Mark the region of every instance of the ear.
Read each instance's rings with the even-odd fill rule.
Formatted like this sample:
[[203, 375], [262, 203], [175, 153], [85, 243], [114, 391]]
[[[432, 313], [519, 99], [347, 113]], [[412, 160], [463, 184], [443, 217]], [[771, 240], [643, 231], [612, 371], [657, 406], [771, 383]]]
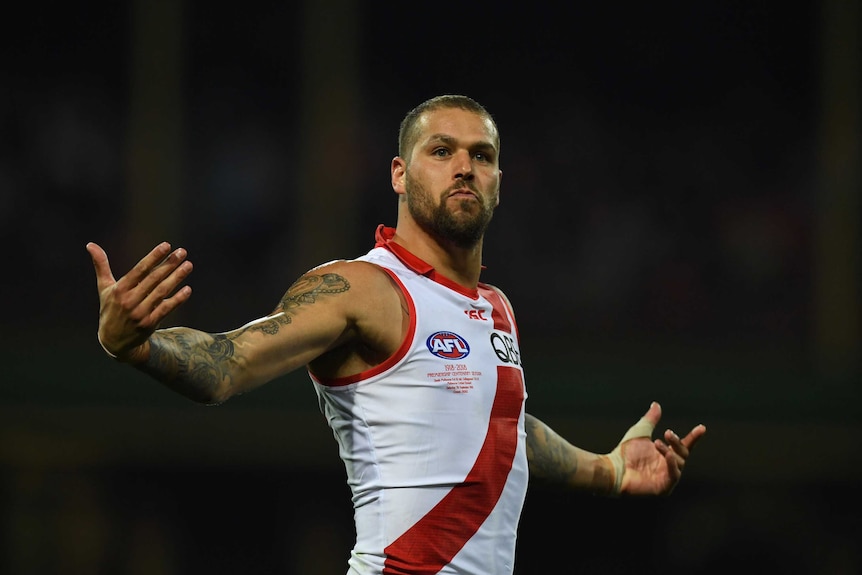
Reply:
[[391, 184], [394, 191], [398, 194], [404, 194], [406, 191], [405, 186], [406, 170], [407, 168], [405, 160], [399, 156], [395, 156], [392, 161], [390, 170], [391, 174]]
[[495, 206], [499, 206], [500, 200], [500, 194], [502, 178], [503, 174], [502, 170], [498, 170], [498, 183], [497, 196], [497, 200]]

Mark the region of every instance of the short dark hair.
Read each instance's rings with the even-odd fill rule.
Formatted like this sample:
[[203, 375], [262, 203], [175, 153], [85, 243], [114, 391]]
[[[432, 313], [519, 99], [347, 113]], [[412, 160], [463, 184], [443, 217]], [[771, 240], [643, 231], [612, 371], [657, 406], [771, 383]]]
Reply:
[[418, 139], [417, 122], [424, 113], [434, 110], [448, 108], [458, 108], [475, 113], [489, 120], [495, 128], [496, 136], [495, 144], [499, 152], [500, 144], [499, 130], [491, 114], [480, 104], [468, 96], [453, 94], [435, 96], [423, 102], [411, 110], [403, 119], [400, 125], [398, 137], [398, 155], [406, 159]]

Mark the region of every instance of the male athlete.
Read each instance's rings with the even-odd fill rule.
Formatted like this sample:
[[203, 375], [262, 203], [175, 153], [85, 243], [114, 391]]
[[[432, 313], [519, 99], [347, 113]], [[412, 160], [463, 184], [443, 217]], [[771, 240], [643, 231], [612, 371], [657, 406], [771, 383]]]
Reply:
[[391, 161], [391, 184], [398, 198], [397, 226], [377, 228], [375, 247], [361, 258], [326, 263], [298, 278], [271, 313], [230, 332], [208, 333], [185, 327], [157, 329], [164, 318], [191, 297], [191, 287], [182, 284], [193, 269], [185, 250], [160, 243], [123, 277], [115, 281], [104, 249], [93, 243], [86, 245], [95, 267], [100, 302], [99, 341], [108, 354], [143, 371], [178, 392], [200, 403], [216, 404], [253, 389], [297, 368], [306, 367], [343, 459], [355, 509], [356, 541], [349, 560], [348, 574], [405, 575], [409, 574], [494, 575], [513, 573], [517, 529], [530, 474], [578, 489], [606, 495], [667, 495], [675, 488], [692, 447], [707, 430], [700, 424], [682, 439], [668, 429], [660, 440], [650, 438], [662, 412], [655, 402], [609, 454], [596, 454], [575, 447], [525, 410], [526, 391], [515, 316], [508, 300], [498, 288], [480, 282], [484, 233], [498, 204], [501, 178], [499, 132], [486, 109], [466, 96], [445, 95], [421, 103], [404, 118], [400, 127], [398, 156]]

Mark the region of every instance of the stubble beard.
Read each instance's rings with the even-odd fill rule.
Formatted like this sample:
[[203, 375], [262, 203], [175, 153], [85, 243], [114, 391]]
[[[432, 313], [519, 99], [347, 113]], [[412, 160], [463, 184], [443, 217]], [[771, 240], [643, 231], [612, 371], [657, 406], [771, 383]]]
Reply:
[[482, 239], [492, 218], [494, 209], [488, 206], [483, 197], [477, 194], [475, 200], [479, 205], [479, 212], [473, 213], [471, 204], [472, 200], [465, 199], [460, 202], [460, 211], [450, 209], [446, 200], [436, 204], [432, 200], [432, 196], [424, 186], [411, 176], [408, 169], [405, 182], [407, 204], [412, 217], [420, 227], [443, 242], [450, 242], [459, 247], [467, 249], [475, 247]]

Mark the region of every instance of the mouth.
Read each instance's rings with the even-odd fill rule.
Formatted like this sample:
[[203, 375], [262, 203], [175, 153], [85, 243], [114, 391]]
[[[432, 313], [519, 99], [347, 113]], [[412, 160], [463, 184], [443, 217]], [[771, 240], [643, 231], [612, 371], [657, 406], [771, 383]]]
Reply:
[[478, 200], [478, 194], [472, 190], [465, 187], [452, 190], [448, 194], [447, 198], [462, 199], [471, 199]]
[[450, 193], [448, 197], [451, 198], [461, 199], [470, 198], [476, 198], [476, 195], [474, 193], [467, 191], [455, 191]]

